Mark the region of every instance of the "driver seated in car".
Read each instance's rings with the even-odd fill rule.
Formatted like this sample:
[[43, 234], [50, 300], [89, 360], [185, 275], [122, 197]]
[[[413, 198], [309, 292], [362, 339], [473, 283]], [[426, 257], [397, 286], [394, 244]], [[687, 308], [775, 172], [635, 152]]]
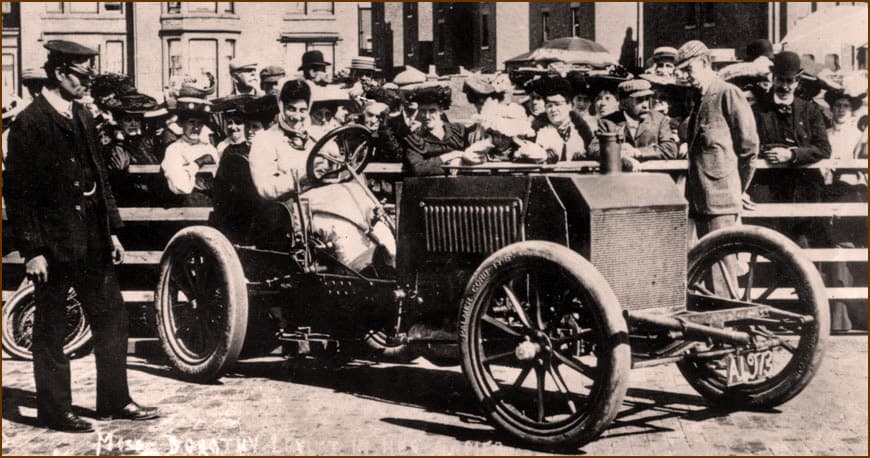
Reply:
[[[386, 253], [386, 263], [394, 265], [396, 246], [394, 234], [378, 216], [376, 203], [370, 199], [360, 184], [354, 181], [320, 186], [306, 174], [306, 164], [318, 139], [309, 136], [310, 120], [308, 111], [311, 99], [311, 89], [302, 80], [288, 80], [283, 84], [278, 97], [279, 114], [275, 125], [254, 137], [249, 154], [252, 179], [259, 195], [264, 199], [286, 201], [298, 198], [307, 199], [311, 209], [312, 218], [310, 222], [311, 232], [324, 242], [330, 242], [334, 250], [332, 254], [343, 264], [359, 271], [371, 265], [377, 248], [382, 246]], [[320, 150], [315, 165], [316, 172], [323, 172], [334, 166], [322, 156], [330, 156], [339, 160], [343, 160], [337, 145], [331, 141]], [[292, 212], [296, 210], [296, 205], [286, 205]]]

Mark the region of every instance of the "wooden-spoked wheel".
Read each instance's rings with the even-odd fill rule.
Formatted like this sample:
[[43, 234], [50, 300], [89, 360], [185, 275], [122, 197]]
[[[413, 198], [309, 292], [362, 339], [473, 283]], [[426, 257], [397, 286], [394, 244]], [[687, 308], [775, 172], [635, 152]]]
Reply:
[[[688, 359], [678, 363], [679, 369], [690, 384], [708, 400], [731, 407], [754, 408], [770, 408], [786, 402], [804, 389], [817, 371], [822, 360], [824, 346], [829, 333], [829, 307], [823, 282], [816, 268], [805, 256], [798, 245], [777, 232], [762, 227], [741, 226], [716, 231], [704, 237], [689, 253], [688, 280], [690, 310], [703, 311], [704, 297], [711, 296], [768, 306], [771, 312], [767, 318], [734, 325], [733, 329], [750, 334], [758, 351], [739, 351], [743, 356], [730, 356], [714, 359]], [[700, 350], [732, 349], [731, 344], [705, 344]]]
[[[2, 338], [3, 350], [15, 359], [31, 360], [33, 356], [31, 352], [36, 305], [34, 292], [35, 288], [32, 283], [17, 291], [13, 297], [2, 306]], [[86, 355], [90, 347], [92, 336], [91, 330], [77, 292], [71, 287], [67, 296], [65, 334], [63, 352], [70, 357]]]
[[364, 126], [353, 124], [337, 128], [329, 132], [317, 142], [307, 160], [306, 171], [309, 181], [313, 186], [351, 181], [354, 176], [347, 170], [352, 169], [357, 175], [362, 172], [371, 156], [374, 148], [371, 131]]
[[237, 255], [229, 241], [218, 231], [210, 227], [194, 226], [179, 231], [169, 243], [162, 258], [159, 282], [155, 296], [156, 322], [161, 343], [173, 366], [189, 379], [204, 382], [217, 378], [238, 359], [245, 340], [248, 318], [248, 301], [245, 276]]
[[486, 415], [501, 429], [522, 440], [540, 445], [558, 447], [583, 443], [598, 436], [617, 414], [627, 388], [630, 359], [627, 328], [616, 297], [598, 271], [580, 255], [563, 246], [548, 242], [531, 241], [513, 244], [492, 254], [472, 276], [464, 295], [460, 327], [460, 346], [463, 370]]

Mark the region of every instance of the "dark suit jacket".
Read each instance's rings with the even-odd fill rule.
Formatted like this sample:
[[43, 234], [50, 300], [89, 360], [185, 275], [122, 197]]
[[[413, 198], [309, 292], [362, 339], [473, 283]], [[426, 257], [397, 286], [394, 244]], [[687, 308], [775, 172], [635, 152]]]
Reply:
[[[627, 127], [626, 120], [624, 112], [620, 110], [609, 115], [599, 121], [599, 125], [610, 123], [617, 125], [622, 131], [626, 142], [639, 150], [642, 155], [636, 159], [642, 160], [665, 159], [677, 159], [679, 155], [679, 146], [670, 126], [670, 119], [657, 111], [651, 111], [647, 117], [639, 123], [636, 134], [632, 134]], [[588, 153], [593, 157], [598, 157], [599, 151], [599, 145], [597, 138], [588, 146]], [[601, 130], [614, 131], [614, 129], [607, 128]]]
[[742, 194], [748, 186], [753, 175], [752, 161], [757, 157], [759, 143], [755, 120], [750, 106], [742, 93], [737, 87], [715, 77], [694, 108], [688, 124], [688, 157], [689, 165], [686, 187], [686, 194], [692, 214], [712, 215], [739, 214], [742, 208]]
[[[794, 125], [795, 139], [783, 139], [783, 132], [779, 125], [779, 114], [771, 94], [755, 105], [755, 116], [762, 152], [773, 146], [789, 146], [794, 153], [793, 165], [811, 164], [831, 157], [831, 149], [826, 130], [824, 116], [816, 103], [795, 97], [792, 107], [792, 121]], [[789, 170], [777, 170], [775, 179], [768, 184], [777, 200], [789, 202], [811, 202], [820, 200], [824, 180], [818, 169], [793, 169]]]
[[95, 122], [86, 108], [73, 102], [73, 121], [80, 122], [87, 147], [84, 157], [90, 157], [95, 167], [94, 173], [101, 201], [97, 213], [105, 221], [102, 234], [89, 234], [80, 212], [84, 202], [83, 191], [80, 186], [81, 170], [72, 131], [68, 121], [42, 97], [38, 97], [20, 114], [10, 132], [8, 144], [9, 151], [4, 172], [3, 188], [9, 223], [17, 248], [25, 259], [44, 254], [49, 260], [63, 263], [86, 261], [88, 238], [104, 236], [107, 256], [112, 252], [109, 234], [123, 225], [109, 183], [106, 167], [97, 144]]
[[442, 167], [443, 162], [439, 156], [445, 153], [463, 150], [468, 147], [467, 140], [467, 129], [460, 124], [444, 123], [445, 134], [440, 140], [421, 128], [404, 139], [405, 154], [404, 161], [406, 173], [412, 176], [442, 175], [446, 172]]

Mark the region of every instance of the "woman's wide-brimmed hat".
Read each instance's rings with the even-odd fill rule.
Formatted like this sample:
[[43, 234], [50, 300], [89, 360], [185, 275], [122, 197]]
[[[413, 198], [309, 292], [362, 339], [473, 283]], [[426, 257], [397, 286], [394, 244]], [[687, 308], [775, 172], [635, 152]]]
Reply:
[[212, 103], [205, 99], [193, 97], [178, 97], [174, 108], [169, 111], [179, 116], [188, 118], [192, 117], [201, 118], [207, 118], [214, 113], [214, 108]]
[[429, 82], [417, 86], [410, 90], [406, 97], [409, 102], [415, 102], [418, 104], [438, 104], [441, 109], [445, 110], [450, 108], [452, 100], [452, 91], [450, 87], [436, 82]]
[[136, 92], [123, 95], [117, 98], [119, 105], [112, 109], [113, 113], [120, 114], [145, 116], [144, 115], [159, 108], [159, 104], [154, 98], [147, 95]]

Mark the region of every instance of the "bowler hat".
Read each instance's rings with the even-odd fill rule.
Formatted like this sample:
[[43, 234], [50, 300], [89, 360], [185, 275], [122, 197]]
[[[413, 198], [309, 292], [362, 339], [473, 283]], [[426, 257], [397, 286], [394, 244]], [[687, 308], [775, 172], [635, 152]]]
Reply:
[[680, 69], [685, 67], [694, 59], [703, 56], [709, 56], [710, 52], [707, 46], [703, 42], [696, 40], [692, 40], [685, 43], [678, 50], [675, 68]]
[[303, 70], [309, 68], [313, 66], [326, 66], [331, 64], [324, 60], [322, 52], [318, 50], [306, 51], [302, 56], [302, 62], [298, 70]]
[[785, 78], [793, 78], [801, 74], [803, 71], [799, 55], [790, 51], [784, 51], [774, 56], [772, 72], [774, 76]]

